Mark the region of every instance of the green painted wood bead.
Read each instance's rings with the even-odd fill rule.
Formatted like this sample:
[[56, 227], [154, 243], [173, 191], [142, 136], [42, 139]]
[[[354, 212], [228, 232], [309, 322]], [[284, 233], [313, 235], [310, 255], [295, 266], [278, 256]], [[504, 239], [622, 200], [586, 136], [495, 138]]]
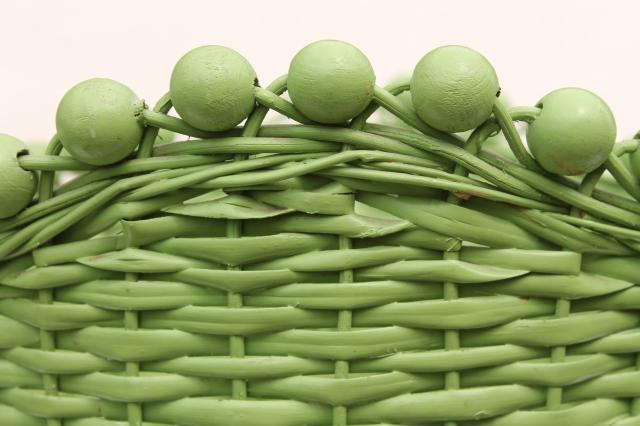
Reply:
[[144, 128], [137, 118], [144, 108], [144, 103], [126, 86], [114, 80], [103, 78], [94, 78], [80, 83], [71, 88], [63, 97], [59, 104], [56, 115], [56, 126], [58, 135], [64, 148], [77, 160], [93, 165], [107, 165], [120, 161], [132, 153], [141, 140]]
[[615, 119], [608, 105], [597, 95], [587, 90], [579, 88], [563, 88], [551, 92], [542, 98], [536, 106], [541, 108], [541, 114], [528, 126], [527, 133], [528, 145], [537, 162], [546, 170], [552, 173], [563, 175], [580, 175], [592, 171], [602, 165], [613, 149], [616, 136], [616, 126]]
[[292, 60], [289, 68], [287, 84], [289, 95], [293, 103], [305, 116], [314, 121], [327, 124], [336, 124], [343, 123], [354, 117], [363, 111], [373, 98], [375, 79], [375, 74], [367, 57], [356, 47], [346, 42], [335, 40], [321, 40], [308, 45], [298, 52]]
[[199, 47], [188, 52], [178, 61], [173, 70], [170, 83], [171, 100], [176, 111], [187, 123], [196, 128], [207, 131], [223, 131], [231, 129], [248, 117], [255, 105], [254, 87], [257, 83], [256, 73], [251, 65], [244, 57], [234, 50], [223, 46], [210, 45]]
[[11, 217], [23, 210], [31, 201], [35, 193], [37, 184], [37, 176], [34, 172], [27, 171], [21, 168], [17, 158], [19, 154], [27, 152], [27, 145], [14, 137], [4, 134], [0, 134], [0, 219]]
[[472, 129], [480, 125], [491, 115], [496, 98], [500, 89], [496, 72], [487, 59], [475, 50], [462, 46], [450, 45], [437, 48], [429, 52], [419, 61], [414, 70], [410, 85], [413, 105], [419, 117], [432, 127], [447, 132], [460, 132]]

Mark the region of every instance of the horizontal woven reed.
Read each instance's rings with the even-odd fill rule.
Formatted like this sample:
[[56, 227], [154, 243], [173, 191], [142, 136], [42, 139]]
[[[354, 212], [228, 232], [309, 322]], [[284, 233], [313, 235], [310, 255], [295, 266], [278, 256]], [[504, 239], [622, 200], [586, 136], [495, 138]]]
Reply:
[[[223, 135], [205, 134], [166, 114], [172, 106], [167, 98], [145, 116], [149, 126], [137, 158], [98, 169], [58, 155], [62, 148], [55, 137], [45, 156], [21, 156], [21, 166], [41, 173], [40, 201], [0, 226], [0, 424], [20, 426], [145, 426], [452, 425], [640, 425], [640, 262], [640, 204], [634, 199], [595, 187], [603, 169], [579, 182], [544, 176], [479, 147], [497, 127], [491, 120], [472, 134], [466, 146], [404, 126], [366, 125], [375, 104], [345, 128], [310, 125], [262, 125], [269, 99], [286, 114], [286, 107], [273, 100], [285, 88], [282, 81], [271, 86], [244, 128]], [[157, 132], [154, 123], [197, 138], [150, 148]], [[55, 170], [83, 170], [80, 176], [52, 190]], [[395, 98], [407, 85], [377, 91], [385, 107], [393, 111]], [[636, 150], [637, 140], [618, 144], [617, 156]], [[615, 155], [609, 167], [615, 172]]]

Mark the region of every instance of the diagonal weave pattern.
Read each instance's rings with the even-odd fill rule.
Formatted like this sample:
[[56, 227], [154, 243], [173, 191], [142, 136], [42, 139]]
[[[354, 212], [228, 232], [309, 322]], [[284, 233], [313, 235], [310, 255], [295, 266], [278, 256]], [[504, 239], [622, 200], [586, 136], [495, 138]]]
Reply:
[[[52, 170], [81, 168], [73, 159], [24, 156], [22, 166], [43, 170], [40, 202], [11, 219], [0, 222], [0, 424], [21, 426], [228, 425], [242, 426], [295, 425], [629, 425], [640, 424], [640, 265], [638, 261], [640, 209], [637, 201], [594, 190], [595, 182], [585, 181], [578, 190], [478, 149], [495, 127], [494, 121], [474, 133], [464, 149], [410, 129], [364, 124], [375, 105], [352, 122], [351, 129], [305, 125], [261, 126], [268, 107], [258, 107], [242, 130], [209, 140], [193, 140], [154, 147], [153, 156], [143, 155], [151, 146], [143, 142], [140, 158], [85, 173], [51, 193]], [[208, 138], [165, 115], [171, 105], [166, 99], [146, 119], [163, 121], [184, 134]], [[262, 93], [262, 102], [296, 119], [297, 114], [278, 102], [285, 85], [280, 80]], [[403, 85], [378, 93], [390, 110]], [[579, 210], [612, 223], [581, 218]], [[149, 126], [145, 140], [154, 140], [157, 129]], [[55, 138], [47, 154], [61, 152]], [[624, 149], [638, 148], [635, 140]]]

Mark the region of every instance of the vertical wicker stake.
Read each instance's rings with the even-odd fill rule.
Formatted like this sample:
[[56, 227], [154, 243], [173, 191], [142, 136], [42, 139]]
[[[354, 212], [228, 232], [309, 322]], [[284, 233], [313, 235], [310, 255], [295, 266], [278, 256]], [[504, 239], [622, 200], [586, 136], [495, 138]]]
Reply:
[[[43, 202], [52, 197], [53, 193], [54, 171], [42, 171], [39, 185], [39, 202]], [[56, 336], [54, 331], [40, 329], [41, 349], [48, 351], [56, 351]], [[52, 374], [43, 374], [43, 384], [45, 395], [54, 396], [58, 394], [58, 381], [56, 376]], [[55, 289], [43, 289], [38, 291], [38, 302], [44, 304], [50, 304], [54, 302], [55, 296]], [[48, 145], [45, 151], [45, 155], [58, 155], [62, 150], [62, 146], [57, 136], [54, 136]], [[62, 420], [56, 419], [48, 418], [46, 422], [47, 426], [62, 426]]]
[[[241, 358], [245, 356], [245, 342], [243, 336], [229, 336], [230, 357], [235, 358]], [[228, 219], [226, 226], [226, 234], [227, 238], [240, 238], [242, 234], [242, 222], [237, 219]], [[232, 398], [237, 399], [245, 399], [247, 396], [247, 391], [246, 382], [241, 379], [232, 379]], [[243, 298], [241, 294], [229, 291], [228, 296], [228, 306], [231, 308], [241, 308], [243, 305]], [[233, 158], [237, 161], [241, 161], [247, 158], [247, 154], [238, 154]], [[241, 270], [240, 266], [228, 266], [227, 270]]]
[[[634, 417], [640, 415], [640, 397], [636, 397], [632, 399], [631, 406], [631, 413]], [[639, 149], [638, 144], [640, 133], [635, 134], [631, 146], [633, 146], [632, 151], [633, 153]], [[637, 370], [640, 370], [640, 353], [635, 354], [635, 366]], [[610, 159], [613, 158], [617, 159], [618, 156], [626, 153], [622, 148], [616, 157], [611, 155]], [[609, 169], [616, 178], [620, 181], [619, 177], [623, 177], [619, 174], [613, 173], [612, 169]], [[635, 180], [636, 188], [638, 185], [638, 179], [636, 170]], [[619, 167], [620, 170], [628, 170], [624, 167]], [[619, 165], [619, 162], [614, 161], [613, 164], [615, 165]], [[637, 195], [635, 199], [638, 199]], [[638, 154], [635, 155], [637, 158]], [[614, 150], [615, 153], [615, 147]]]
[[[352, 120], [351, 128], [357, 130], [363, 130], [366, 124], [366, 120], [381, 106], [391, 112], [410, 126], [419, 129], [427, 134], [441, 136], [451, 139], [450, 135], [432, 128], [422, 121], [410, 110], [405, 110], [395, 97], [396, 96], [410, 89], [409, 82], [400, 82], [383, 88], [375, 87], [375, 103], [373, 103], [359, 115]], [[444, 346], [446, 350], [454, 350], [460, 347], [458, 330], [444, 330]], [[445, 389], [450, 390], [458, 389], [460, 385], [458, 372], [454, 371], [445, 372]], [[346, 425], [346, 407], [335, 407], [334, 412], [334, 426], [342, 426]], [[443, 282], [445, 300], [452, 300], [458, 297], [457, 287], [455, 283]], [[339, 311], [339, 329], [350, 323], [351, 317], [351, 311]], [[353, 270], [341, 272], [341, 282], [351, 282], [353, 278]], [[350, 239], [340, 236], [340, 248], [351, 248]], [[443, 260], [454, 259], [459, 257], [457, 252], [443, 252]], [[460, 199], [450, 194], [446, 200], [453, 203], [458, 203]], [[464, 168], [458, 167], [456, 172], [461, 175], [466, 175]], [[338, 372], [341, 361], [336, 361], [336, 376], [341, 377]], [[456, 422], [447, 422], [445, 426], [455, 426]], [[344, 415], [345, 423], [341, 423], [339, 415]], [[350, 149], [345, 144], [344, 150]], [[346, 369], [348, 372], [348, 365], [345, 361]]]
[[[512, 120], [503, 104], [497, 98], [493, 110], [497, 121], [512, 151], [521, 164], [530, 169], [544, 174], [543, 170], [525, 149], [519, 134]], [[550, 410], [555, 410], [559, 409], [562, 403], [562, 387], [548, 387], [546, 394], [546, 407]], [[558, 298], [555, 303], [555, 318], [562, 318], [570, 315], [571, 305], [570, 300]], [[566, 356], [566, 346], [557, 346], [550, 349], [550, 363], [560, 363], [564, 361]], [[571, 212], [573, 216], [579, 216], [579, 211], [573, 208]]]
[[[366, 120], [376, 111], [377, 107], [376, 103], [372, 103], [361, 113], [350, 121], [350, 128], [357, 130], [363, 130], [366, 124]], [[348, 409], [344, 406], [337, 406], [333, 408], [333, 426], [348, 426]], [[342, 310], [338, 312], [338, 320], [337, 329], [340, 331], [346, 331], [351, 329], [352, 323], [352, 310]], [[335, 378], [347, 378], [349, 373], [349, 362], [345, 360], [335, 360]], [[340, 283], [348, 284], [353, 282], [354, 274], [353, 269], [340, 271], [339, 277]], [[350, 238], [342, 235], [338, 236], [338, 246], [339, 250], [352, 249], [352, 243]], [[343, 143], [342, 152], [349, 151], [352, 147]]]
[[[352, 310], [339, 310], [338, 315], [337, 331], [347, 331], [351, 329], [352, 323]], [[335, 406], [333, 409], [333, 426], [346, 426], [348, 423], [348, 410], [346, 406]], [[345, 379], [349, 377], [349, 361], [345, 360], [335, 360], [335, 377], [339, 379]], [[349, 269], [340, 271], [339, 278], [340, 283], [348, 284], [353, 282], [353, 269]], [[338, 238], [338, 248], [341, 250], [352, 249], [351, 238], [341, 235]], [[343, 151], [347, 151], [351, 148], [346, 143], [343, 147]]]
[[[258, 105], [247, 119], [242, 134], [243, 137], [256, 137], [264, 119], [269, 109]], [[235, 358], [240, 358], [245, 356], [245, 338], [242, 336], [229, 336], [230, 357]], [[227, 238], [240, 238], [242, 235], [242, 224], [241, 220], [235, 219], [228, 219], [226, 225], [226, 234]], [[247, 388], [246, 381], [241, 379], [232, 379], [232, 398], [237, 399], [243, 399], [247, 398]], [[243, 299], [242, 294], [229, 291], [227, 297], [228, 298], [227, 305], [231, 308], [239, 308], [243, 306]], [[277, 79], [268, 86], [267, 90], [280, 94], [284, 92], [286, 85], [286, 75]], [[233, 157], [236, 162], [248, 159], [248, 154], [237, 154]], [[228, 266], [227, 270], [241, 270], [240, 266]]]
[[[458, 330], [444, 330], [444, 350], [458, 350], [460, 347], [460, 339]], [[447, 371], [445, 374], [445, 390], [455, 390], [460, 388], [460, 376], [458, 371]], [[456, 283], [450, 282], [445, 282], [443, 285], [443, 290], [444, 300], [453, 300], [458, 298], [458, 289]], [[459, 255], [458, 251], [443, 252], [443, 260], [459, 260]], [[447, 195], [447, 201], [454, 204], [459, 204], [459, 199], [452, 194]], [[447, 422], [444, 426], [455, 426], [456, 422]]]
[[[146, 158], [151, 157], [152, 153], [153, 145], [156, 139], [159, 129], [155, 127], [147, 127], [145, 131], [137, 153], [137, 158]], [[143, 413], [141, 403], [133, 402], [127, 402], [127, 415], [129, 426], [141, 426], [143, 423]], [[126, 310], [124, 313], [124, 329], [134, 331], [139, 329], [140, 323], [139, 313], [134, 310]], [[154, 111], [166, 114], [172, 107], [169, 95], [168, 93], [159, 100], [154, 109]], [[125, 372], [127, 376], [134, 377], [139, 376], [140, 370], [139, 362], [135, 361], [127, 361], [125, 365]], [[137, 282], [139, 273], [125, 273], [125, 280], [131, 282]]]
[[[244, 336], [229, 336], [230, 350], [230, 356], [233, 358], [243, 358], [245, 354]], [[240, 220], [236, 219], [227, 219], [226, 234], [227, 238], [240, 238], [242, 234], [242, 224]], [[246, 382], [241, 379], [233, 379], [232, 384], [232, 397], [235, 399], [245, 399], [247, 396]], [[243, 298], [241, 294], [229, 291], [228, 296], [228, 306], [231, 308], [239, 308], [243, 306]], [[238, 161], [245, 159], [246, 155], [240, 154], [234, 158]], [[240, 270], [241, 268], [237, 266], [228, 266], [227, 270]]]
[[[617, 145], [621, 148], [614, 147], [614, 155], [609, 156], [607, 167], [611, 173], [621, 184], [623, 186], [622, 182], [624, 182], [626, 176], [627, 183], [631, 178], [632, 186], [628, 183], [624, 186], [630, 194], [635, 192], [629, 191], [628, 186], [638, 188], [640, 185], [639, 179], [637, 176], [637, 169], [634, 169], [635, 173], [628, 177], [625, 172], [629, 172], [629, 170], [623, 165], [618, 157], [622, 156], [624, 154], [635, 153], [635, 157], [638, 158], [640, 151], [636, 153], [640, 147], [640, 132], [637, 132], [628, 145], [622, 144]], [[631, 415], [636, 416], [640, 415], [640, 397], [636, 397], [632, 399], [630, 410]], [[635, 354], [635, 366], [636, 370], [640, 370], [640, 353]], [[615, 169], [622, 171], [624, 173], [616, 173]], [[631, 147], [627, 149], [631, 152], [627, 152], [626, 147], [627, 146]], [[640, 197], [634, 195], [635, 199], [639, 199]], [[611, 165], [615, 168], [612, 171]], [[636, 167], [638, 164], [636, 161], [635, 163]]]
[[[351, 119], [351, 128], [362, 129], [367, 118], [366, 109], [372, 99], [375, 80], [375, 74], [367, 57], [354, 46], [335, 40], [326, 40], [310, 44], [301, 50], [293, 59], [289, 67], [290, 85], [290, 96], [296, 107], [300, 109], [304, 115], [316, 121], [328, 124], [341, 124]], [[353, 314], [351, 309], [343, 309], [338, 312], [337, 331], [351, 331]], [[346, 426], [348, 422], [348, 406], [333, 406], [333, 426]], [[335, 379], [348, 379], [350, 367], [348, 360], [336, 360], [334, 370]], [[354, 269], [340, 270], [339, 279], [340, 284], [348, 284], [354, 281]], [[338, 250], [348, 250], [352, 248], [351, 239], [343, 235], [338, 235]], [[352, 148], [348, 145], [343, 143], [342, 152], [347, 152]], [[309, 84], [308, 81], [315, 81], [321, 84]], [[295, 119], [298, 114], [288, 116]]]
[[[140, 403], [134, 402], [127, 402], [127, 413], [128, 421], [130, 426], [141, 426], [143, 421], [142, 408]], [[139, 315], [137, 311], [133, 310], [126, 310], [124, 313], [124, 326], [126, 330], [136, 331], [139, 327]], [[138, 361], [127, 361], [125, 367], [126, 375], [132, 377], [139, 376], [140, 367]], [[131, 282], [136, 282], [138, 279], [138, 273], [125, 273], [125, 280]]]
[[[460, 338], [458, 330], [444, 330], [444, 350], [456, 350], [460, 349]], [[447, 371], [445, 374], [445, 390], [455, 390], [460, 388], [460, 373], [457, 371]], [[458, 288], [456, 283], [452, 282], [445, 282], [443, 285], [443, 292], [444, 300], [454, 300], [458, 298]], [[459, 246], [457, 250], [445, 251], [443, 254], [443, 260], [459, 260]], [[460, 198], [451, 193], [447, 194], [447, 202], [457, 205], [460, 204]], [[454, 169], [454, 174], [467, 177], [468, 172], [458, 164]], [[445, 426], [456, 426], [458, 423], [450, 421], [445, 423]], [[475, 144], [467, 143], [467, 149], [474, 149]]]

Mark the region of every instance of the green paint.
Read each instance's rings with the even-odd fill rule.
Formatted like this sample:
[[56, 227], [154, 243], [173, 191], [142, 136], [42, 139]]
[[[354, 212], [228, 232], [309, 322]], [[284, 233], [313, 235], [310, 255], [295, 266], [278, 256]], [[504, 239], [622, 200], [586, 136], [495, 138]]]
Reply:
[[193, 127], [206, 131], [224, 131], [232, 128], [245, 119], [255, 107], [254, 86], [257, 82], [256, 73], [248, 61], [236, 51], [222, 46], [202, 46], [188, 52], [177, 62], [171, 75], [170, 86], [170, 94], [173, 105], [180, 116]]
[[549, 172], [564, 175], [578, 175], [590, 172], [602, 165], [612, 151], [616, 135], [616, 123], [611, 111], [605, 102], [592, 92], [578, 88], [563, 88], [550, 92], [535, 105], [541, 109], [540, 115], [527, 128], [527, 141], [534, 156], [540, 165]]
[[21, 167], [18, 158], [20, 155], [28, 153], [27, 145], [14, 137], [4, 134], [0, 134], [0, 219], [12, 217], [27, 207], [35, 194], [37, 181], [37, 175], [33, 172], [25, 170]]
[[[407, 80], [383, 89], [369, 82], [373, 94], [347, 128], [314, 124], [298, 102], [283, 99], [288, 77], [283, 75], [263, 90], [248, 80], [249, 115], [244, 126], [220, 133], [168, 114], [172, 106], [171, 93], [162, 97], [154, 109], [124, 114], [131, 105], [113, 110], [137, 127], [139, 147], [129, 159], [106, 167], [59, 155], [66, 138], [53, 137], [44, 154], [15, 156], [24, 145], [7, 145], [12, 169], [4, 167], [0, 143], [0, 173], [41, 174], [38, 202], [0, 221], [0, 423], [23, 425], [203, 425], [270, 426], [378, 424], [511, 425], [633, 424], [639, 419], [640, 283], [637, 255], [640, 250], [640, 216], [638, 176], [626, 165], [637, 161], [638, 139], [622, 142], [580, 181], [560, 176], [548, 177], [526, 150], [515, 129], [514, 121], [545, 125], [550, 109], [547, 105], [506, 109], [491, 93], [488, 114], [465, 141], [432, 125], [395, 97], [409, 88]], [[508, 161], [482, 146], [487, 138], [502, 130], [513, 154]], [[365, 121], [379, 107], [402, 119], [403, 127], [372, 125]], [[262, 125], [270, 109], [304, 125]], [[200, 139], [169, 143], [158, 140], [159, 129]], [[80, 176], [58, 188], [53, 185], [58, 171], [81, 171]], [[98, 105], [102, 98], [89, 90], [85, 104]], [[605, 171], [611, 175], [607, 187], [598, 184]], [[202, 87], [195, 85], [186, 94], [202, 94]], [[218, 123], [224, 112], [205, 115]], [[318, 58], [329, 58], [330, 50], [322, 49]], [[319, 83], [302, 89], [327, 88]], [[560, 126], [575, 125], [565, 117]], [[215, 95], [210, 105], [222, 105]]]
[[105, 165], [117, 162], [129, 156], [139, 144], [143, 133], [143, 127], [138, 121], [138, 116], [142, 111], [144, 104], [129, 88], [113, 80], [100, 78], [84, 81], [71, 88], [60, 101], [56, 114], [56, 128], [63, 147], [75, 158], [90, 165]]
[[307, 45], [295, 55], [290, 64], [287, 83], [288, 91], [294, 105], [306, 116], [312, 120], [320, 123], [333, 124], [343, 123], [364, 111], [372, 98], [375, 81], [375, 74], [367, 57], [356, 47], [348, 43], [336, 40], [322, 40]]
[[476, 128], [491, 115], [495, 99], [500, 90], [498, 80], [494, 69], [484, 56], [469, 48], [461, 46], [443, 46], [429, 52], [416, 64], [411, 82], [411, 92], [413, 105], [420, 118], [435, 128], [447, 132], [460, 132]]

